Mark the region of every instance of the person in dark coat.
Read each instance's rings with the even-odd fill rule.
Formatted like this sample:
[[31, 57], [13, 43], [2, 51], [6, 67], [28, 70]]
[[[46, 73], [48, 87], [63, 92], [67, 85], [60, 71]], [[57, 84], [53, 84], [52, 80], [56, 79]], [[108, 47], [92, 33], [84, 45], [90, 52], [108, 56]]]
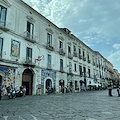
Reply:
[[108, 89], [109, 93], [108, 91], [109, 96], [112, 96], [112, 92], [113, 84], [111, 80], [108, 84]]
[[1, 99], [1, 93], [2, 91], [0, 87], [0, 89], [0, 101]]
[[119, 91], [120, 87], [120, 83], [118, 81], [117, 85], [117, 89], [118, 97], [120, 97], [120, 92]]

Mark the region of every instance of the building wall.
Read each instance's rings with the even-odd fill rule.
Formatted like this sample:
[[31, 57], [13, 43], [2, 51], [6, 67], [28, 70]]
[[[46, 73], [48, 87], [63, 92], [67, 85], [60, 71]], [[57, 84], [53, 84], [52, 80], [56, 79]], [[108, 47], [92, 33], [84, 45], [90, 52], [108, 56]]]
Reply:
[[[98, 52], [94, 51], [86, 45], [69, 31], [68, 29], [64, 29], [59, 28], [40, 14], [20, 0], [7, 0], [6, 3], [2, 1], [0, 3], [3, 6], [7, 8], [7, 14], [6, 19], [7, 23], [11, 23], [6, 27], [10, 29], [6, 31], [1, 28], [0, 29], [0, 38], [3, 38], [3, 42], [2, 57], [0, 61], [0, 65], [5, 66], [3, 67], [15, 68], [15, 87], [19, 88], [20, 85], [22, 85], [22, 79], [23, 73], [25, 69], [29, 69], [32, 71], [33, 75], [33, 87], [32, 94], [38, 94], [45, 93], [45, 83], [47, 79], [47, 77], [52, 80], [53, 87], [56, 86], [56, 89], [58, 93], [59, 84], [59, 80], [63, 78], [65, 82], [64, 88], [65, 87], [72, 81], [73, 83], [72, 88], [74, 92], [75, 90], [75, 81], [77, 81], [79, 88], [80, 84], [79, 82], [82, 78], [83, 82], [85, 77], [87, 81], [87, 85], [94, 85], [98, 86], [98, 84], [105, 82], [105, 78], [109, 79], [113, 78], [114, 73], [113, 69], [113, 65], [109, 62]], [[27, 29], [27, 21], [31, 22], [34, 26], [33, 35], [33, 39], [29, 40], [25, 38]], [[32, 48], [32, 63], [30, 64], [26, 64], [26, 49], [27, 47]], [[52, 35], [52, 44], [53, 50], [46, 48], [47, 44], [47, 35], [48, 33]], [[82, 73], [83, 71], [83, 67], [87, 68], [86, 69], [86, 75], [84, 76], [80, 76], [79, 65], [83, 66], [82, 67]], [[60, 41], [63, 42], [63, 50], [65, 54], [63, 55], [59, 54], [60, 49], [59, 47]], [[50, 70], [48, 70], [48, 54], [51, 55], [51, 66]], [[63, 59], [63, 71], [60, 71], [60, 59]], [[71, 52], [72, 58], [69, 58], [68, 50], [68, 46], [72, 47], [71, 48]], [[69, 62], [71, 62], [72, 66], [71, 73], [69, 73], [70, 65], [69, 67]], [[72, 46], [76, 46], [76, 50], [77, 56], [74, 56], [74, 47]], [[79, 47], [81, 50], [81, 56], [82, 58], [79, 58]], [[84, 51], [85, 56], [86, 60], [83, 60], [83, 51]], [[51, 76], [48, 76], [53, 74], [54, 78], [49, 78]], [[89, 68], [90, 70], [90, 77], [88, 72], [88, 70]], [[17, 46], [17, 50], [15, 50], [16, 45]], [[76, 65], [76, 72], [75, 69], [75, 63]], [[89, 58], [88, 60], [88, 56], [89, 54]], [[45, 75], [45, 71], [47, 72]], [[113, 71], [112, 73], [109, 71]]]

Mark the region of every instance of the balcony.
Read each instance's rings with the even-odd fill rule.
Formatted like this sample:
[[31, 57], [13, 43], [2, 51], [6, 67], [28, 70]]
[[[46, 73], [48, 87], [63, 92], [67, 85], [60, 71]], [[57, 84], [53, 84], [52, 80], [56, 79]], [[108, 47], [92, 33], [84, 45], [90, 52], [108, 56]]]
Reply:
[[82, 55], [79, 55], [79, 59], [82, 59]]
[[63, 56], [65, 55], [65, 54], [64, 50], [60, 48], [59, 50], [59, 54]]
[[54, 49], [50, 43], [47, 43], [46, 48], [47, 49], [53, 51]]
[[93, 62], [93, 66], [95, 66], [95, 62]]
[[68, 56], [68, 58], [72, 59], [73, 57], [71, 53], [69, 53]]
[[51, 64], [52, 63], [48, 63], [47, 65], [47, 69], [50, 70], [52, 69]]
[[6, 32], [9, 31], [11, 24], [6, 21], [0, 21], [0, 29]]
[[72, 68], [69, 68], [69, 74], [72, 74]]
[[24, 35], [23, 35], [25, 40], [29, 41], [33, 43], [35, 43], [38, 37], [30, 34], [27, 30], [25, 33], [24, 31]]
[[74, 57], [77, 57], [77, 53], [78, 52], [74, 51]]
[[88, 63], [91, 63], [91, 60], [88, 60]]
[[86, 58], [84, 57], [83, 56], [83, 60], [86, 61]]
[[26, 59], [25, 63], [22, 64], [25, 66], [30, 66], [34, 67], [35, 65], [36, 64], [32, 62], [32, 58], [30, 57], [26, 57]]

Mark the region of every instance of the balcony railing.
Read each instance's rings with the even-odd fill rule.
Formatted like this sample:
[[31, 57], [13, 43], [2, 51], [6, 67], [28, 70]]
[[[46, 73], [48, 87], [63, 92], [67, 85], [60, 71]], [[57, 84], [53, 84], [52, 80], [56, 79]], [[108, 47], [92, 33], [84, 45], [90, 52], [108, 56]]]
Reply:
[[84, 57], [83, 56], [83, 60], [86, 61], [86, 58]]
[[71, 53], [69, 53], [68, 56], [68, 58], [72, 59], [73, 57]]
[[74, 51], [74, 57], [77, 57], [77, 53], [78, 52]]
[[88, 63], [91, 63], [91, 60], [88, 60]]
[[32, 58], [30, 57], [26, 57], [26, 59], [25, 63], [32, 63]]
[[24, 36], [25, 40], [29, 41], [33, 43], [35, 43], [38, 37], [31, 34], [27, 31], [25, 33], [24, 31]]
[[93, 62], [93, 66], [95, 66], [95, 62]]
[[0, 29], [2, 29], [4, 31], [9, 31], [9, 30], [11, 26], [11, 24], [9, 22], [5, 21], [0, 21]]
[[30, 57], [26, 57], [26, 59], [24, 63], [22, 64], [25, 66], [30, 66], [34, 67], [35, 65], [36, 64], [32, 62], [32, 58]]
[[59, 49], [59, 54], [64, 56], [65, 54], [64, 50], [63, 49]]
[[72, 74], [72, 68], [69, 68], [69, 73]]
[[48, 70], [52, 69], [51, 64], [52, 63], [48, 63], [47, 65], [47, 69], [50, 69]]
[[79, 59], [82, 59], [82, 55], [79, 55]]
[[47, 43], [46, 48], [47, 49], [53, 51], [54, 49], [50, 43]]

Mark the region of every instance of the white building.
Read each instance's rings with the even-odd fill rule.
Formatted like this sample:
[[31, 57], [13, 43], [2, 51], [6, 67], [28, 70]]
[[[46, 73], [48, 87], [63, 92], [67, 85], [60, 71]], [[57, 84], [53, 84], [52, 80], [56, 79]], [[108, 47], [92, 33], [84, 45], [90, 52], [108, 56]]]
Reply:
[[[110, 71], [105, 72], [106, 65], [108, 62], [101, 54], [93, 50], [86, 45], [74, 35], [66, 28], [59, 28], [50, 21], [43, 16], [21, 0], [0, 0], [0, 86], [2, 87], [3, 93], [1, 94], [6, 95], [6, 87], [12, 84], [15, 88], [19, 88], [21, 85], [25, 85], [27, 89], [27, 93], [25, 93], [29, 95], [34, 94], [44, 94], [48, 87], [55, 88], [57, 93], [61, 91], [65, 93], [65, 87], [69, 86], [72, 91], [76, 91], [80, 90], [80, 85], [84, 86], [83, 87], [91, 85], [93, 86], [104, 85], [106, 76], [108, 76], [111, 80], [111, 76], [109, 74]], [[113, 71], [113, 66], [109, 61], [109, 68]]]

